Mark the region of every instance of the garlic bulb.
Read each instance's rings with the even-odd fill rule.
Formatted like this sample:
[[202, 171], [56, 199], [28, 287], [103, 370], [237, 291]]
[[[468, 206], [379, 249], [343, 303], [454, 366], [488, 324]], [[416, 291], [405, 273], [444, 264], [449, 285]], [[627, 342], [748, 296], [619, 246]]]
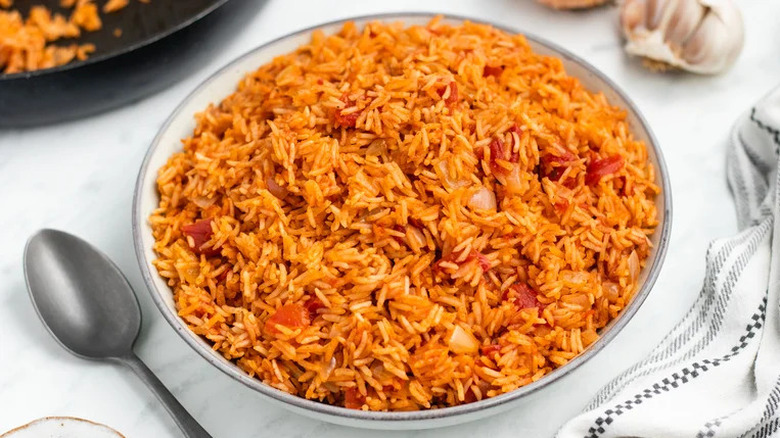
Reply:
[[734, 0], [625, 0], [621, 7], [620, 17], [622, 29], [627, 40], [626, 49], [630, 54], [641, 56], [658, 63], [658, 66], [670, 66], [701, 74], [714, 74], [724, 71], [733, 64], [742, 49], [744, 36], [742, 16]]
[[610, 0], [537, 0], [542, 4], [557, 9], [583, 9], [598, 6]]

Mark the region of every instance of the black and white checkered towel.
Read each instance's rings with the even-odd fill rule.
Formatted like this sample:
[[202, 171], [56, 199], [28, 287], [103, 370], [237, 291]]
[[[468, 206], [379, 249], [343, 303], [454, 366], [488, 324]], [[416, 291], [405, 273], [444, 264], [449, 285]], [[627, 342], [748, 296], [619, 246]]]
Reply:
[[780, 88], [776, 88], [759, 102], [739, 120], [733, 130], [727, 158], [728, 181], [735, 199], [740, 232], [732, 237], [715, 240], [708, 249], [706, 273], [702, 290], [694, 305], [682, 320], [646, 358], [628, 369], [601, 389], [584, 412], [567, 423], [559, 432], [558, 438], [637, 437], [764, 437], [780, 435], [780, 237], [780, 225], [774, 220], [780, 216], [778, 157], [780, 153]]

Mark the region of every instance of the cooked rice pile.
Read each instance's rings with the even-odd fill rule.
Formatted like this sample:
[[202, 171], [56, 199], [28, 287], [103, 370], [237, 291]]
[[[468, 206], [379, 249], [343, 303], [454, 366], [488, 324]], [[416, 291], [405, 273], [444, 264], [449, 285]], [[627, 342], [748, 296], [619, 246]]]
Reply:
[[[60, 40], [80, 37], [83, 31], [92, 32], [103, 28], [97, 5], [90, 0], [60, 0], [60, 7], [73, 9], [69, 17], [56, 13], [41, 5], [33, 6], [26, 19], [16, 10], [0, 10], [0, 72], [9, 74], [55, 67], [69, 63], [74, 60], [85, 60], [95, 49], [94, 44], [82, 44], [72, 43], [64, 45], [52, 44]], [[120, 10], [127, 5], [128, 0], [106, 0], [103, 6], [103, 12], [108, 13]], [[0, 8], [10, 8], [13, 4], [12, 0], [0, 0]]]
[[636, 292], [638, 275], [652, 247], [648, 238], [658, 224], [654, 199], [660, 193], [644, 144], [631, 138], [624, 110], [609, 105], [604, 95], [588, 93], [576, 79], [567, 76], [559, 59], [533, 53], [522, 35], [510, 35], [483, 24], [443, 25], [437, 18], [424, 27], [374, 22], [361, 29], [348, 22], [336, 36], [314, 31], [311, 42], [245, 76], [232, 96], [198, 114], [196, 131], [158, 173], [160, 204], [150, 219], [156, 241], [156, 267], [172, 288], [179, 315], [217, 351], [266, 384], [299, 396], [349, 408], [396, 411], [451, 406], [498, 395], [536, 381], [576, 356], [598, 338], [598, 330], [617, 316]]

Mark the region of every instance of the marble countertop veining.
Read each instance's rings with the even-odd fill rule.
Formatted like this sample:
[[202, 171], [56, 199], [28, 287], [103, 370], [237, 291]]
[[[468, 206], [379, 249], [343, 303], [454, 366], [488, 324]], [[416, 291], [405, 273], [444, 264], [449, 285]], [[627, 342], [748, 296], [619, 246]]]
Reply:
[[[650, 73], [622, 53], [614, 6], [578, 13], [554, 12], [527, 0], [438, 0], [423, 2], [408, 0], [358, 2], [339, 0], [329, 2], [272, 0], [250, 3], [251, 25], [238, 29], [212, 61], [179, 83], [158, 94], [131, 105], [87, 119], [32, 129], [0, 131], [0, 278], [0, 431], [48, 415], [75, 416], [109, 424], [129, 437], [179, 437], [178, 431], [151, 393], [127, 371], [114, 365], [80, 360], [61, 349], [39, 323], [25, 291], [21, 261], [25, 239], [38, 228], [53, 227], [76, 233], [102, 248], [122, 268], [137, 291], [144, 314], [143, 333], [136, 351], [215, 437], [347, 437], [433, 436], [551, 436], [561, 423], [577, 413], [604, 382], [642, 356], [667, 332], [697, 296], [704, 273], [704, 256], [709, 240], [735, 232], [736, 221], [725, 178], [725, 149], [730, 127], [739, 114], [780, 80], [780, 2], [740, 0], [747, 27], [746, 46], [735, 68], [719, 77]], [[325, 424], [288, 412], [212, 368], [179, 338], [155, 309], [145, 289], [133, 251], [131, 232], [131, 200], [136, 174], [149, 143], [169, 113], [202, 80], [230, 60], [256, 46], [291, 31], [338, 18], [372, 13], [415, 10], [448, 12], [492, 21], [540, 35], [569, 49], [605, 72], [634, 99], [657, 135], [669, 166], [675, 210], [671, 246], [657, 285], [635, 318], [606, 349], [578, 370], [566, 388], [552, 390], [536, 398], [533, 404], [481, 421], [441, 430], [410, 432], [373, 432]]]

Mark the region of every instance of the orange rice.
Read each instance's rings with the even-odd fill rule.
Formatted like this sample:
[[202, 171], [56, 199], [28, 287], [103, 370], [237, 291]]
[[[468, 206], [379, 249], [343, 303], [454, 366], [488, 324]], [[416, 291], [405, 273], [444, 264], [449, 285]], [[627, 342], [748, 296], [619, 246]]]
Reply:
[[[17, 10], [0, 10], [0, 72], [8, 74], [56, 67], [67, 64], [75, 60], [86, 60], [95, 49], [95, 45], [72, 43], [63, 45], [54, 43], [62, 40], [77, 38], [82, 35], [82, 31], [93, 32], [102, 29], [102, 21], [96, 4], [91, 0], [61, 0], [60, 7], [73, 10], [68, 18], [41, 5], [33, 6], [25, 19]], [[106, 0], [103, 6], [103, 11], [109, 13], [123, 9], [129, 0]], [[0, 8], [10, 8], [13, 4], [13, 0], [0, 0]]]
[[124, 8], [129, 4], [129, 0], [107, 0], [103, 6], [103, 13], [109, 13], [114, 12], [120, 10]]
[[452, 406], [502, 394], [535, 381], [574, 358], [597, 339], [599, 330], [618, 315], [637, 291], [637, 279], [651, 249], [649, 238], [658, 224], [654, 199], [660, 192], [644, 143], [632, 139], [625, 113], [566, 74], [559, 59], [533, 53], [524, 38], [473, 22], [451, 27], [435, 19], [423, 27], [373, 22], [361, 29], [349, 22], [334, 36], [315, 31], [309, 43], [245, 76], [235, 93], [197, 115], [197, 128], [158, 173], [160, 204], [150, 219], [156, 241], [156, 268], [172, 288], [179, 315], [216, 350], [251, 375], [280, 390], [330, 404], [368, 410], [409, 410]]

